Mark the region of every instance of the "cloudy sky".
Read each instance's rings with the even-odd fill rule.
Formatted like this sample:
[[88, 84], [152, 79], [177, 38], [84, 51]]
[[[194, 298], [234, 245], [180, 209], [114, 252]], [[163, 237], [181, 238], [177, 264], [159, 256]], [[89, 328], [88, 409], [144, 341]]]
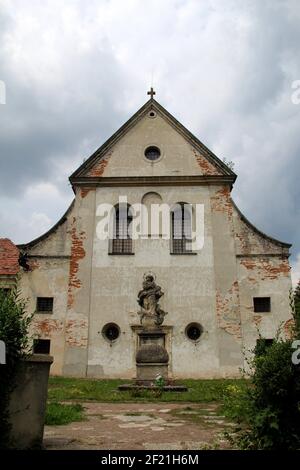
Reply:
[[0, 85], [6, 85], [6, 104], [0, 104], [0, 236], [9, 237], [16, 242], [26, 242], [41, 234], [57, 221], [74, 197], [67, 178], [88, 156], [147, 100], [146, 92], [152, 81], [157, 93], [155, 98], [221, 158], [233, 161], [238, 178], [232, 196], [246, 216], [261, 229], [276, 238], [293, 243], [292, 258], [295, 279], [300, 276], [300, 105], [292, 87], [294, 82], [300, 79], [300, 2], [296, 0], [116, 0], [0, 0]]

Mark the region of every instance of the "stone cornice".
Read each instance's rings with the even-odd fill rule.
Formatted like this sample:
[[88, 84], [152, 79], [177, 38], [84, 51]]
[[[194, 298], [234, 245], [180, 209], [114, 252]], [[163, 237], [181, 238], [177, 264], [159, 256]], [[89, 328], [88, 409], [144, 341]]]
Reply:
[[72, 181], [74, 186], [85, 186], [90, 188], [95, 187], [104, 187], [141, 186], [189, 186], [206, 185], [210, 184], [215, 185], [228, 185], [232, 186], [236, 176], [227, 175], [205, 176], [201, 175], [187, 176], [173, 176], [139, 176], [117, 177], [74, 177]]
[[270, 258], [274, 257], [277, 258], [288, 259], [290, 255], [288, 251], [289, 247], [293, 245], [282, 243], [281, 241], [282, 245], [286, 245], [282, 248], [285, 250], [280, 253], [250, 253], [246, 254], [238, 253], [236, 255], [237, 258]]

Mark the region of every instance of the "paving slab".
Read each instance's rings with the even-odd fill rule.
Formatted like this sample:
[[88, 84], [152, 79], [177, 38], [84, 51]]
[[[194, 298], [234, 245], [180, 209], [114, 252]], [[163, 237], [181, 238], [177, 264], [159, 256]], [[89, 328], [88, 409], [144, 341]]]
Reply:
[[128, 450], [187, 450], [207, 448], [229, 448], [229, 444], [224, 438], [222, 434], [230, 424], [218, 411], [218, 403], [207, 404], [167, 403], [150, 404], [132, 403], [107, 403], [89, 402], [83, 404], [86, 420], [61, 426], [45, 426], [44, 437], [44, 447], [49, 450], [55, 449], [64, 450], [88, 449]]

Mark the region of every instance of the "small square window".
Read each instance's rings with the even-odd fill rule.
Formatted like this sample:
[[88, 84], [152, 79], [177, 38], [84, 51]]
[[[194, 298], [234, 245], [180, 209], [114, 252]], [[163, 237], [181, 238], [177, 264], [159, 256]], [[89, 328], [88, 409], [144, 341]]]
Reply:
[[10, 295], [9, 294], [11, 290], [10, 288], [0, 288], [1, 292], [2, 292], [6, 295]]
[[258, 338], [256, 344], [254, 351], [255, 355], [257, 356], [261, 356], [265, 354], [270, 346], [274, 343], [274, 339], [266, 338]]
[[53, 312], [53, 297], [38, 297], [37, 300], [37, 306], [36, 308], [37, 312]]
[[50, 340], [48, 339], [36, 339], [38, 340], [34, 340], [33, 351], [33, 353], [38, 354], [49, 354], [50, 352]]
[[254, 312], [259, 313], [270, 312], [271, 310], [271, 301], [270, 297], [254, 297], [253, 300]]

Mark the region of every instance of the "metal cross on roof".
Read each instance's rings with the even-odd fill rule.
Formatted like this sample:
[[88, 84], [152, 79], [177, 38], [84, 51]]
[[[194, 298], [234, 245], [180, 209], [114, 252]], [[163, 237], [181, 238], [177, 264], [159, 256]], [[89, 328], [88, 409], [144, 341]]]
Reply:
[[150, 89], [151, 90], [147, 92], [147, 95], [150, 95], [152, 100], [153, 98], [153, 97], [156, 93], [153, 88], [152, 86]]

